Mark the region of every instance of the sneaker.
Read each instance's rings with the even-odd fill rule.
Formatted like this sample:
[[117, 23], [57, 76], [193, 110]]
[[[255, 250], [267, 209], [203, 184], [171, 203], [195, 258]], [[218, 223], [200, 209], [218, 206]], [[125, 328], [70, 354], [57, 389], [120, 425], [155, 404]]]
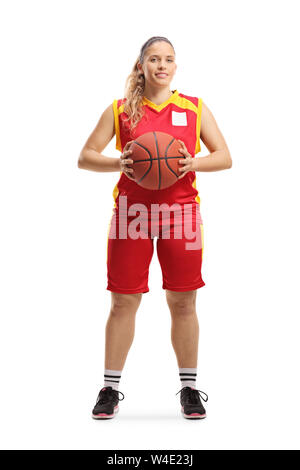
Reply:
[[205, 392], [201, 392], [200, 390], [194, 389], [188, 386], [181, 388], [181, 390], [175, 394], [177, 395], [181, 391], [180, 399], [181, 407], [181, 411], [184, 417], [190, 419], [202, 419], [206, 417], [206, 411], [201, 402], [200, 396], [201, 396], [200, 392], [206, 394], [206, 399], [202, 397], [202, 399], [207, 403], [208, 397]]
[[[97, 398], [96, 404], [92, 412], [92, 418], [99, 419], [104, 419], [113, 418], [119, 410], [119, 405], [118, 407], [119, 400], [123, 400], [125, 398], [123, 393], [119, 391], [114, 389], [110, 386], [106, 387], [103, 387], [100, 391]], [[121, 399], [119, 399], [119, 393], [124, 397]]]

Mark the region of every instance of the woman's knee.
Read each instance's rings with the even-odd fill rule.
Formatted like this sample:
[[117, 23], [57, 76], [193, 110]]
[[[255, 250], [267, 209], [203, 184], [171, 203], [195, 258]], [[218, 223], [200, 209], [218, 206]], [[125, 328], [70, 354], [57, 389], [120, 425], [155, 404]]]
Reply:
[[195, 314], [196, 302], [196, 290], [184, 292], [179, 292], [167, 290], [166, 293], [166, 298], [171, 314], [178, 315], [188, 315]]
[[132, 294], [124, 294], [111, 292], [111, 315], [117, 315], [129, 313], [136, 313], [141, 301], [142, 293]]

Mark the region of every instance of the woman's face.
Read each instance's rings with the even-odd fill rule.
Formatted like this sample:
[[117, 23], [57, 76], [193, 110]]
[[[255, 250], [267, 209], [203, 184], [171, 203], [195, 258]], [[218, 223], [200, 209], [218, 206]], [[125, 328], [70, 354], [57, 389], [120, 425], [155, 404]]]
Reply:
[[[152, 44], [146, 51], [144, 57], [144, 63], [142, 64], [138, 63], [138, 68], [144, 73], [145, 79], [148, 83], [154, 86], [168, 86], [171, 82], [176, 71], [177, 67], [175, 60], [175, 54], [173, 49], [171, 45], [164, 41], [160, 41]], [[158, 75], [160, 72], [164, 74], [160, 76]]]

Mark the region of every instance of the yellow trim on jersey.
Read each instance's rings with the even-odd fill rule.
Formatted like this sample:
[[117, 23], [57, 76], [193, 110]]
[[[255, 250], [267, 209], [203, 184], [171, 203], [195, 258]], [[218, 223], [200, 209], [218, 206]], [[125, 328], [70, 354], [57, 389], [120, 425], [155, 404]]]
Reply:
[[[200, 200], [199, 193], [196, 197], [195, 195], [195, 200], [200, 206]], [[196, 176], [195, 174], [195, 178], [192, 184], [193, 187], [198, 191], [197, 187], [196, 186]]]
[[176, 106], [180, 107], [183, 109], [188, 109], [196, 113], [197, 115], [197, 108], [194, 103], [193, 103], [186, 98], [178, 96], [176, 98], [175, 96], [174, 104], [176, 104]]
[[158, 111], [160, 111], [172, 102], [174, 102], [179, 98], [178, 95], [178, 90], [174, 90], [170, 98], [159, 105], [156, 104], [151, 101], [144, 96], [143, 97], [142, 104], [146, 104], [154, 109]]
[[[115, 125], [116, 143], [116, 149], [122, 152], [121, 141], [120, 137], [119, 116], [120, 113], [123, 112], [124, 105], [122, 105], [118, 110], [117, 103], [118, 105], [118, 100], [114, 100], [113, 103], [114, 121]], [[119, 191], [117, 185], [117, 183], [114, 188], [112, 193], [114, 201], [114, 207], [116, 207], [116, 199], [119, 193]], [[122, 172], [120, 172], [121, 176]]]
[[179, 96], [178, 90], [174, 90], [172, 95], [169, 99], [158, 105], [152, 102], [144, 96], [143, 99], [143, 104], [146, 104], [150, 107], [158, 111], [160, 111], [172, 102], [173, 103], [177, 106], [183, 109], [188, 109], [196, 113], [197, 115], [198, 111], [197, 106], [186, 98], [182, 97]]
[[202, 107], [202, 100], [200, 97], [198, 100], [197, 117], [196, 136], [196, 143], [195, 154], [199, 153], [201, 150], [200, 139], [201, 125]]
[[113, 103], [114, 121], [115, 125], [116, 143], [116, 149], [122, 151], [121, 144], [120, 136], [119, 119], [119, 115], [123, 110], [122, 111], [118, 110], [117, 104], [118, 100], [114, 100]]
[[[143, 97], [142, 104], [147, 105], [151, 108], [155, 109], [156, 111], [160, 111], [163, 109], [172, 102], [177, 106], [183, 109], [188, 109], [196, 113], [197, 114], [198, 112], [197, 107], [192, 102], [185, 98], [178, 95], [178, 91], [176, 90], [175, 90], [172, 96], [167, 100], [159, 105], [157, 105], [149, 100], [145, 97]], [[124, 104], [122, 104], [118, 109], [117, 111], [119, 115], [124, 111]]]
[[[117, 207], [116, 202], [116, 198], [118, 197], [119, 191], [117, 184], [116, 184], [113, 190], [113, 193], [112, 193], [114, 201], [114, 208]], [[123, 172], [120, 172], [120, 176], [122, 173]]]

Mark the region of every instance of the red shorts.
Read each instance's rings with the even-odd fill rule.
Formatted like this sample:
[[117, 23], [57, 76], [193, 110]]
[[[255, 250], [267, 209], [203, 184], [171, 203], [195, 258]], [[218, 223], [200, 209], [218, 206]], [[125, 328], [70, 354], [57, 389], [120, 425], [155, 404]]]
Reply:
[[149, 291], [148, 283], [149, 267], [153, 255], [154, 247], [153, 240], [157, 236], [157, 253], [162, 272], [162, 288], [177, 291], [187, 291], [197, 289], [205, 285], [201, 273], [203, 246], [203, 226], [199, 204], [193, 203], [182, 207], [177, 204], [178, 210], [173, 211], [167, 210], [161, 212], [153, 210], [153, 206], [144, 212], [139, 210], [133, 216], [131, 210], [126, 211], [114, 208], [108, 231], [107, 248], [107, 290], [118, 293], [145, 293]]

